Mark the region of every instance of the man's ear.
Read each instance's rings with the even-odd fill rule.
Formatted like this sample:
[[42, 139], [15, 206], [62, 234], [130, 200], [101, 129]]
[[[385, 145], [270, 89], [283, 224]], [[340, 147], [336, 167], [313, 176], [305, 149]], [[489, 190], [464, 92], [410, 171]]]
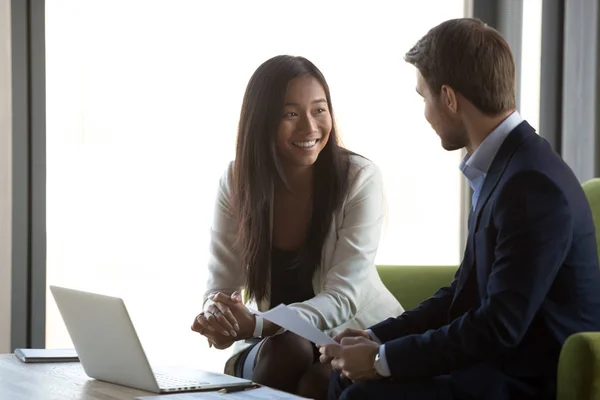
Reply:
[[449, 111], [454, 114], [458, 111], [458, 105], [456, 93], [450, 86], [446, 85], [442, 85], [441, 90], [441, 100], [443, 105], [446, 106]]

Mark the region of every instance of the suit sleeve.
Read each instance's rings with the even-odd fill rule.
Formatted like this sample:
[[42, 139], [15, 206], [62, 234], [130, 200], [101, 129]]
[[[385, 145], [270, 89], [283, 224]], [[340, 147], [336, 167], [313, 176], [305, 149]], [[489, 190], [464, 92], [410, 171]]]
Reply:
[[487, 296], [482, 298], [479, 307], [470, 310], [447, 325], [421, 334], [409, 335], [386, 343], [386, 352], [392, 376], [398, 379], [427, 378], [451, 372], [497, 356], [519, 345], [546, 296], [570, 248], [572, 235], [572, 219], [569, 206], [563, 192], [546, 176], [536, 171], [525, 171], [512, 177], [501, 188], [493, 207], [493, 229], [495, 236], [494, 258], [487, 286]]
[[431, 329], [436, 329], [444, 325], [448, 322], [448, 311], [453, 299], [460, 270], [460, 268], [451, 283], [447, 286], [440, 289], [430, 298], [422, 302], [414, 310], [406, 311], [396, 318], [390, 318], [369, 328], [382, 343], [385, 343], [391, 340], [408, 335], [423, 333]]

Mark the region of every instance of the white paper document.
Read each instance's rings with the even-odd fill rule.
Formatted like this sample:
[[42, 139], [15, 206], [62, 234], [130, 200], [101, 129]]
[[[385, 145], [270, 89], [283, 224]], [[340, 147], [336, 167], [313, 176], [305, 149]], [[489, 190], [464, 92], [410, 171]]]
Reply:
[[261, 312], [254, 310], [251, 311], [261, 316], [265, 319], [274, 323], [318, 345], [331, 344], [335, 344], [336, 342], [326, 334], [310, 323], [299, 315], [296, 310], [290, 308], [283, 304], [281, 304], [266, 312]]
[[255, 400], [301, 400], [305, 398], [279, 391], [266, 387], [261, 387], [259, 388], [231, 393], [220, 393], [217, 391], [185, 393], [173, 394], [158, 396], [151, 396], [137, 397], [138, 400], [158, 400], [162, 399], [169, 400], [227, 400], [231, 399], [236, 400], [244, 400], [248, 399]]

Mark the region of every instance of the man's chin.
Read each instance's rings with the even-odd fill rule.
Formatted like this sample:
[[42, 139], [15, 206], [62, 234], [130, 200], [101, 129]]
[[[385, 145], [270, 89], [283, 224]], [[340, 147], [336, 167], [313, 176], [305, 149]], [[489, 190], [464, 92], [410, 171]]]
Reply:
[[455, 143], [450, 143], [442, 141], [441, 144], [444, 149], [448, 151], [453, 151], [463, 149], [461, 148], [465, 147]]

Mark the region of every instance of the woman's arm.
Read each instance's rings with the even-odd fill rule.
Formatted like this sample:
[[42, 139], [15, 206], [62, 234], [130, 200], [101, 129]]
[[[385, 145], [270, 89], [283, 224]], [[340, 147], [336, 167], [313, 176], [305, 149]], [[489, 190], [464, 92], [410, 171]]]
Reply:
[[245, 274], [238, 253], [234, 250], [236, 223], [231, 205], [231, 183], [233, 166], [231, 162], [226, 172], [220, 180], [216, 201], [210, 240], [208, 268], [208, 277], [203, 301], [204, 309], [210, 304], [209, 295], [219, 292], [229, 295], [243, 288]]
[[228, 305], [213, 301], [215, 296], [224, 296], [228, 298], [235, 292], [241, 290], [243, 283], [243, 272], [240, 260], [234, 248], [236, 222], [231, 207], [231, 194], [230, 185], [232, 166], [232, 162], [220, 181], [216, 199], [213, 223], [211, 229], [210, 249], [208, 267], [208, 277], [206, 285], [206, 291], [203, 297], [202, 311], [196, 316], [192, 325], [193, 330], [207, 337], [212, 344], [219, 348], [229, 347], [235, 340], [239, 340], [239, 323], [230, 310]]
[[345, 323], [353, 318], [361, 305], [357, 302], [368, 295], [364, 291], [372, 290], [369, 281], [375, 267], [374, 260], [378, 248], [384, 216], [384, 202], [382, 177], [377, 167], [369, 162], [351, 177], [347, 198], [343, 210], [343, 221], [336, 233], [337, 237], [331, 267], [323, 266], [328, 271], [324, 281], [324, 290], [311, 299], [303, 302], [290, 305], [311, 322], [322, 330], [332, 329]]

